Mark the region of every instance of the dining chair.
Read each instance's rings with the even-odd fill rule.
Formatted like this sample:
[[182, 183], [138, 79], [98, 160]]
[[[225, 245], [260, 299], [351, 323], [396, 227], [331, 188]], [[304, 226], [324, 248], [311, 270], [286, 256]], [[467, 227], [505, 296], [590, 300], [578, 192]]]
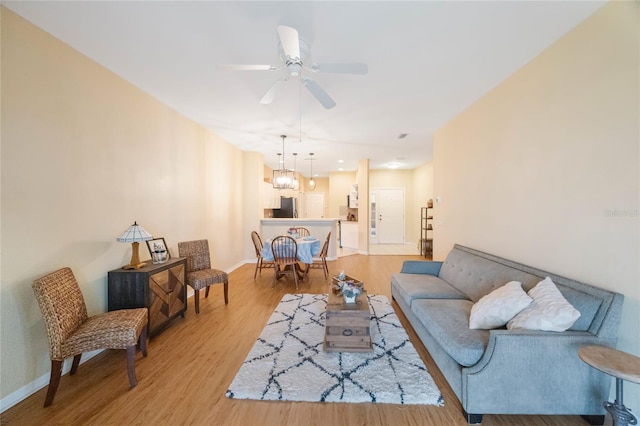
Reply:
[[307, 228], [303, 227], [295, 227], [296, 231], [299, 238], [308, 237], [310, 236], [310, 232]]
[[298, 270], [297, 245], [296, 240], [288, 236], [278, 236], [272, 240], [271, 245], [274, 261], [274, 275], [272, 288], [275, 287], [276, 281], [280, 279], [285, 274], [292, 274], [294, 278], [297, 291], [298, 288]]
[[199, 294], [201, 289], [205, 288], [205, 298], [208, 298], [209, 290], [210, 286], [216, 284], [224, 284], [224, 296], [225, 304], [228, 304], [228, 274], [221, 270], [211, 268], [211, 261], [208, 240], [204, 239], [200, 240], [187, 241], [178, 243], [179, 257], [187, 257], [187, 284], [194, 289], [195, 312], [199, 315]]
[[137, 384], [135, 369], [135, 349], [138, 342], [143, 356], [147, 357], [147, 335], [148, 313], [146, 308], [116, 310], [88, 317], [84, 298], [72, 270], [67, 266], [35, 280], [32, 285], [35, 296], [43, 316], [48, 338], [51, 363], [50, 379], [44, 406], [48, 407], [52, 404], [61, 378], [63, 363], [66, 358], [73, 357], [70, 374], [74, 376], [79, 365], [82, 353], [102, 349], [127, 349], [127, 369], [130, 386], [134, 388]]
[[251, 236], [254, 246], [257, 258], [255, 271], [254, 272], [254, 280], [255, 280], [259, 269], [261, 274], [262, 268], [274, 268], [274, 264], [272, 261], [268, 261], [263, 258], [261, 254], [263, 248], [263, 244], [262, 240], [260, 236], [256, 231], [252, 231]]
[[323, 269], [325, 278], [325, 281], [328, 277], [329, 273], [327, 262], [326, 260], [330, 241], [331, 232], [329, 232], [318, 256], [318, 260], [314, 259], [314, 262], [311, 264], [307, 264], [305, 272], [305, 277], [310, 269]]

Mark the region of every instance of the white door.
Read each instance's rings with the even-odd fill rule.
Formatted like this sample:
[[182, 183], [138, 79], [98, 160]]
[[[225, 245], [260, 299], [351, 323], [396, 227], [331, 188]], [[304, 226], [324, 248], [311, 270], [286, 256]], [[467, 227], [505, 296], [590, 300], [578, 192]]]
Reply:
[[305, 196], [306, 218], [324, 218], [324, 193], [306, 193]]
[[375, 189], [375, 195], [377, 210], [377, 231], [379, 244], [404, 244], [405, 240], [404, 232], [405, 226], [404, 216], [405, 212], [405, 196], [404, 189]]

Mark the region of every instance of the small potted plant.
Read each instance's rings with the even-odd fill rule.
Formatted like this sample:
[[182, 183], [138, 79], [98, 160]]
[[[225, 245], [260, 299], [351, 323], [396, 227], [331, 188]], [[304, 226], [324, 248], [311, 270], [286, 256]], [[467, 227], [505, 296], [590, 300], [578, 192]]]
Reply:
[[297, 239], [298, 237], [298, 235], [297, 228], [293, 227], [291, 228], [289, 228], [287, 232], [291, 238]]
[[345, 303], [355, 303], [358, 296], [364, 291], [360, 283], [356, 283], [352, 280], [349, 280], [340, 282], [341, 290]]

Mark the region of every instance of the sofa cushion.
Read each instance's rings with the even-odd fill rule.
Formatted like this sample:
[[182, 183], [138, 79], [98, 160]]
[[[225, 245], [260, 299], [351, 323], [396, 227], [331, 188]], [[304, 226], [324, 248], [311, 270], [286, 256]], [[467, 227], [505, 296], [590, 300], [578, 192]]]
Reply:
[[558, 284], [557, 286], [564, 297], [570, 304], [580, 312], [580, 316], [570, 329], [576, 331], [588, 331], [602, 303], [602, 299], [596, 297], [587, 293], [573, 289], [569, 287]]
[[466, 299], [466, 296], [436, 276], [425, 274], [396, 273], [391, 275], [391, 281], [407, 305], [411, 306], [412, 301], [417, 298], [450, 299]]
[[580, 312], [573, 307], [562, 295], [555, 285], [551, 278], [548, 277], [541, 281], [532, 289], [528, 293], [533, 299], [533, 303], [508, 322], [507, 327], [509, 330], [516, 329], [523, 329], [549, 331], [561, 332], [570, 328], [580, 316]]
[[469, 316], [473, 302], [468, 300], [442, 299], [414, 299], [411, 310], [446, 353], [458, 363], [467, 367], [476, 364], [485, 352], [489, 338], [489, 330], [473, 330], [469, 328]]
[[533, 299], [525, 293], [520, 282], [516, 281], [512, 281], [484, 296], [472, 306], [469, 322], [470, 329], [492, 329], [505, 326], [514, 316], [530, 305]]
[[543, 278], [511, 267], [460, 249], [455, 248], [451, 250], [441, 268], [439, 277], [463, 293], [470, 299], [475, 302], [492, 291], [510, 281], [518, 281], [522, 283], [524, 289], [530, 288], [526, 284], [534, 285]]

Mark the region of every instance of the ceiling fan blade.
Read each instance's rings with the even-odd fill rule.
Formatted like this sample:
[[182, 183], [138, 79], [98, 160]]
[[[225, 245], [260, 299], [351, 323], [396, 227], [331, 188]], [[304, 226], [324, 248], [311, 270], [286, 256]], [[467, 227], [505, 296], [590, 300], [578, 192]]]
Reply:
[[323, 105], [325, 109], [329, 109], [333, 108], [336, 104], [334, 100], [317, 84], [317, 82], [309, 78], [304, 78], [303, 82], [305, 86], [314, 97]]
[[288, 77], [286, 77], [276, 81], [260, 100], [259, 103], [262, 104], [269, 104], [273, 101], [274, 97], [280, 86], [288, 80]]
[[216, 66], [219, 70], [242, 71], [267, 71], [276, 70], [279, 68], [271, 65], [253, 65], [231, 64], [220, 64]]
[[322, 63], [318, 64], [316, 63], [311, 66], [312, 70], [316, 72], [329, 73], [338, 73], [355, 74], [366, 75], [368, 72], [368, 68], [367, 64], [361, 63]]
[[300, 48], [298, 32], [296, 29], [287, 26], [279, 25], [277, 28], [277, 30], [282, 46], [285, 55], [293, 59], [300, 60]]

